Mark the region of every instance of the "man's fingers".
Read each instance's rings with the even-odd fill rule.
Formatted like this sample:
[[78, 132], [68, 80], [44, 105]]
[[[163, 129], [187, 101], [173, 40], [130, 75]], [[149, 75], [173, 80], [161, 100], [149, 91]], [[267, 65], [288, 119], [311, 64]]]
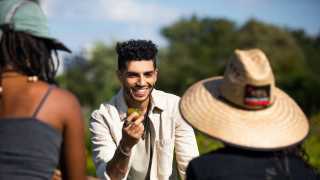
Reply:
[[135, 123], [131, 126], [131, 130], [135, 133], [139, 133], [144, 131], [144, 125], [142, 123], [138, 124], [135, 124]]
[[138, 125], [142, 123], [141, 122], [144, 120], [144, 116], [139, 116], [134, 122], [134, 124]]
[[133, 123], [137, 125], [142, 124], [140, 123], [144, 120], [144, 116], [140, 116], [137, 112], [134, 112], [130, 114], [126, 119], [124, 123], [124, 127], [126, 128], [132, 125]]
[[125, 120], [124, 123], [124, 128], [128, 128], [132, 123], [133, 125], [133, 121], [131, 121]]
[[144, 131], [144, 127], [142, 123], [139, 125], [138, 125], [133, 124], [132, 126], [132, 130], [131, 128], [132, 132], [131, 130], [133, 136], [139, 139], [143, 135]]
[[134, 119], [135, 119], [140, 116], [139, 115], [137, 112], [134, 112], [130, 114], [127, 118], [128, 121], [134, 121]]
[[124, 123], [124, 127], [129, 127], [135, 120], [136, 122], [136, 120], [139, 116], [140, 115], [136, 112], [131, 113], [127, 118], [126, 118]]

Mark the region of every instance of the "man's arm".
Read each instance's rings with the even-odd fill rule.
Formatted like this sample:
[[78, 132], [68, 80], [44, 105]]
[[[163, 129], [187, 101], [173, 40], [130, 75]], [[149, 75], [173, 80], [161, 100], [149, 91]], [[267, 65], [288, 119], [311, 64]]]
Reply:
[[124, 125], [122, 131], [122, 138], [116, 151], [113, 157], [108, 164], [106, 168], [107, 173], [110, 177], [112, 180], [115, 179], [122, 179], [126, 174], [128, 170], [128, 164], [131, 153], [131, 150], [134, 145], [137, 144], [143, 134], [144, 130], [144, 127], [142, 123], [144, 116], [139, 116], [139, 114], [135, 112], [128, 116], [126, 121], [127, 121]]
[[126, 174], [128, 170], [128, 165], [131, 153], [131, 149], [129, 148], [121, 148], [124, 146], [122, 142], [124, 141], [120, 141], [119, 145], [114, 154], [113, 158], [108, 162], [108, 166], [106, 166], [106, 172], [111, 179], [122, 179]]
[[[144, 117], [138, 117], [135, 113], [127, 118], [130, 122], [136, 121], [129, 126], [123, 127], [122, 132], [122, 138], [117, 148], [115, 140], [112, 136], [110, 128], [114, 127], [107, 124], [105, 118], [111, 118], [108, 113], [102, 113], [96, 110], [92, 115], [90, 123], [90, 130], [92, 134], [91, 140], [93, 145], [93, 158], [96, 166], [97, 172], [98, 177], [105, 179], [120, 179], [124, 177], [128, 169], [128, 164], [130, 156], [131, 150], [134, 145], [139, 139], [139, 132], [143, 132], [143, 126], [141, 122]], [[115, 121], [114, 119], [110, 122]]]

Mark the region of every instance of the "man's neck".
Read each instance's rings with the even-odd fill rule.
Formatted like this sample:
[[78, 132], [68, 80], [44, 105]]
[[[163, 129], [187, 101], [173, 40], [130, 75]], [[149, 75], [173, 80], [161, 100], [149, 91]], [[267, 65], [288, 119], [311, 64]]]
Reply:
[[150, 103], [150, 97], [146, 100], [142, 102], [135, 102], [130, 99], [126, 97], [125, 98], [125, 99], [127, 106], [131, 108], [135, 108], [139, 109], [143, 112], [145, 113], [147, 111], [149, 103]]

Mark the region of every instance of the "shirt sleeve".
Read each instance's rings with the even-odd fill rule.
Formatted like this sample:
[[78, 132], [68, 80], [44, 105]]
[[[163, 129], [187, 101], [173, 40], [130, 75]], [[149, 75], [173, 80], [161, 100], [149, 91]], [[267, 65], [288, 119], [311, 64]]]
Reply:
[[197, 144], [194, 132], [192, 127], [186, 123], [184, 119], [181, 116], [179, 109], [179, 101], [178, 101], [175, 107], [176, 107], [174, 112], [176, 125], [175, 130], [175, 151], [178, 169], [180, 175], [183, 180], [185, 179], [185, 173], [189, 162], [194, 158], [200, 155], [199, 154], [199, 153]]
[[111, 132], [109, 128], [108, 122], [106, 118], [111, 118], [106, 112], [102, 112], [106, 110], [102, 104], [99, 110], [95, 110], [91, 115], [89, 126], [89, 129], [91, 133], [91, 139], [93, 151], [93, 160], [96, 167], [96, 173], [99, 178], [108, 180], [111, 178], [107, 175], [106, 171], [106, 168], [107, 164], [112, 158], [116, 150], [116, 143], [113, 138]]

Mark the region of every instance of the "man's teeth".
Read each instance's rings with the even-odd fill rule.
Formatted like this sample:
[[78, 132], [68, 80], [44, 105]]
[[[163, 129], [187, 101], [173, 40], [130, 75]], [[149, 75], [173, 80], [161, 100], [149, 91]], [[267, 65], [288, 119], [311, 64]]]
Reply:
[[148, 89], [137, 89], [139, 90], [134, 90], [137, 92], [144, 92]]

